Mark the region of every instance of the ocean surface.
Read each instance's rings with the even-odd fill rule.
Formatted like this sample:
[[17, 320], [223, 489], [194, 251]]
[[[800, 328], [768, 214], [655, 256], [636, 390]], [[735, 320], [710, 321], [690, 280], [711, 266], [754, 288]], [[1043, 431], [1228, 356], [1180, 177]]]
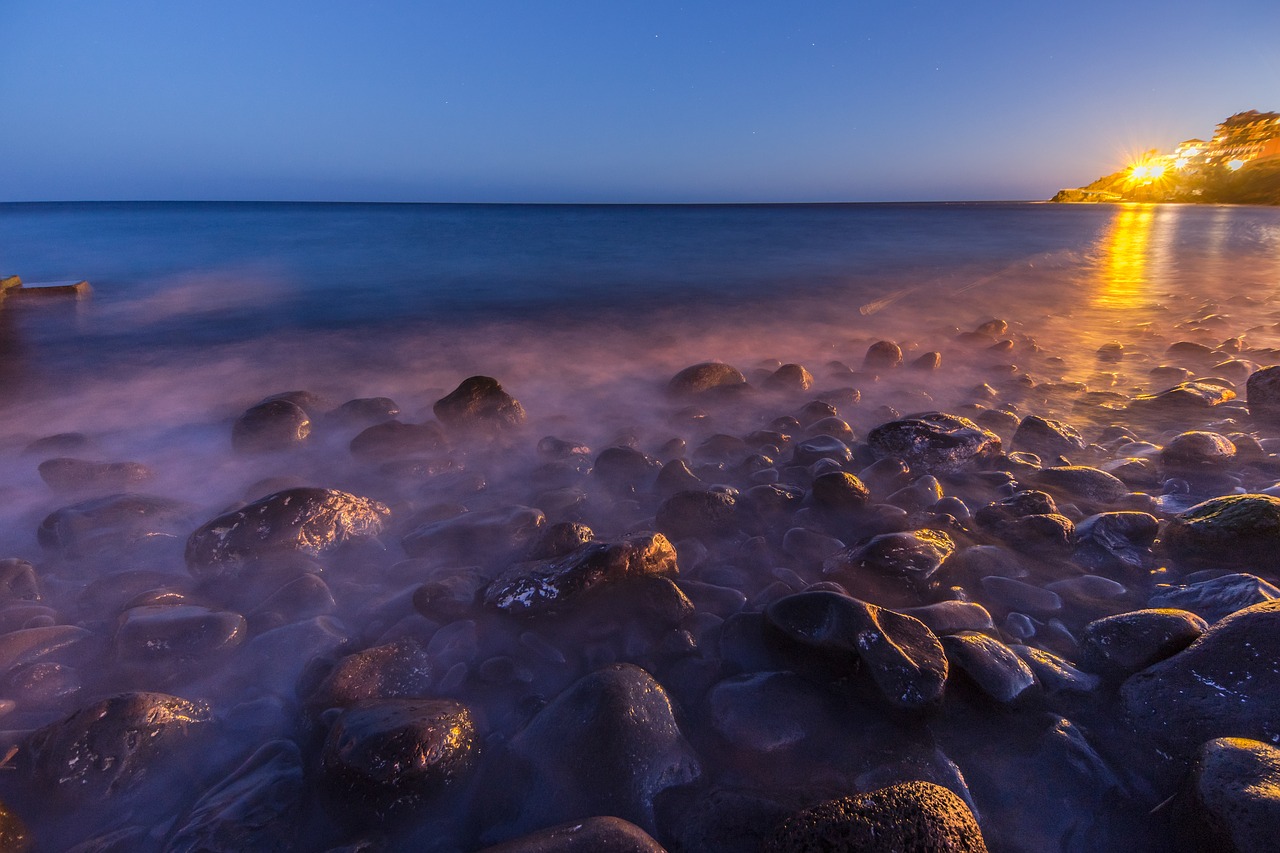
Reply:
[[[406, 561], [400, 538], [420, 525], [462, 513], [537, 506], [551, 523], [584, 519], [604, 540], [652, 523], [661, 495], [645, 490], [621, 498], [563, 460], [548, 463], [537, 439], [551, 435], [591, 451], [625, 445], [662, 460], [686, 454], [710, 482], [763, 483], [755, 469], [711, 466], [701, 442], [757, 434], [816, 398], [831, 401], [856, 437], [904, 412], [997, 409], [1069, 419], [1093, 436], [1122, 419], [1129, 396], [1167, 388], [1169, 344], [1193, 341], [1269, 361], [1280, 346], [1280, 209], [1195, 206], [1076, 206], [1022, 203], [741, 206], [521, 206], [205, 203], [0, 204], [0, 273], [33, 282], [88, 279], [94, 292], [83, 300], [10, 296], [0, 303], [0, 557], [30, 561], [42, 587], [43, 602], [4, 624], [64, 631], [38, 681], [0, 673], [0, 748], [100, 697], [124, 690], [158, 690], [209, 702], [225, 742], [173, 786], [167, 821], [263, 742], [287, 738], [309, 749], [295, 688], [323, 656], [417, 636], [442, 660], [436, 694], [471, 704], [492, 759], [541, 703], [599, 664], [622, 659], [647, 665], [683, 704], [709, 779], [798, 787], [817, 778], [837, 787], [884, 776], [850, 745], [836, 762], [823, 743], [804, 741], [788, 754], [728, 750], [712, 736], [696, 665], [647, 658], [655, 647], [599, 629], [549, 629], [531, 641], [496, 614], [477, 611], [443, 627], [414, 610], [414, 591], [429, 574], [465, 566]], [[1123, 776], [1124, 797], [1077, 775], [1105, 759], [1045, 758], [1040, 717], [987, 712], [960, 699], [935, 724], [936, 742], [909, 730], [903, 748], [939, 777], [964, 771], [993, 850], [1115, 849], [1150, 837], [1147, 814], [1164, 798], [1161, 788]], [[294, 569], [324, 577], [325, 607], [259, 611], [272, 589], [241, 590], [194, 582], [182, 546], [197, 525], [277, 489], [300, 484], [342, 489], [387, 503], [392, 519], [379, 551]], [[432, 422], [434, 403], [476, 373], [497, 378], [529, 414], [525, 432], [493, 448], [456, 440], [422, 458], [370, 462], [349, 449], [363, 425], [323, 414], [353, 398], [390, 398], [406, 423]], [[140, 464], [149, 476], [136, 488], [178, 507], [139, 538], [125, 520], [67, 522], [84, 547], [42, 547], [35, 532], [52, 513], [103, 494], [49, 482], [37, 468], [52, 455]], [[785, 552], [779, 528], [758, 565], [733, 540], [680, 550], [681, 579], [739, 587], [747, 611], [823, 578], [820, 566]], [[137, 659], [127, 645], [125, 623], [145, 633], [160, 604], [217, 612], [217, 625], [248, 615], [248, 627], [202, 654]], [[313, 433], [293, 450], [254, 455], [232, 452], [232, 423], [266, 396], [304, 390], [312, 395]], [[119, 830], [123, 821], [160, 821], [139, 798], [134, 812], [32, 797], [21, 813], [53, 850]], [[469, 807], [446, 807], [433, 850], [471, 849], [552, 820], [554, 808], [505, 824], [477, 796]], [[682, 367], [716, 359], [736, 366], [763, 392], [694, 408], [662, 392]], [[1114, 768], [1133, 764], [1109, 698], [1078, 712]], [[907, 362], [938, 351], [939, 370], [863, 370], [867, 347], [886, 338], [900, 344]], [[305, 850], [351, 843], [359, 835], [309, 800]], [[699, 613], [678, 641], [714, 662], [723, 614]], [[811, 390], [769, 391], [768, 376], [788, 362], [809, 368]], [[477, 673], [526, 672], [523, 655], [559, 642], [558, 664], [528, 663], [528, 675], [495, 686]], [[1071, 604], [1060, 616], [1074, 632], [1100, 612]], [[0, 774], [0, 798], [28, 796], [18, 776]], [[761, 463], [800, 479], [779, 446]], [[1223, 366], [1240, 386], [1254, 361]], [[31, 655], [0, 638], [0, 656]], [[963, 335], [996, 318], [991, 336]]]

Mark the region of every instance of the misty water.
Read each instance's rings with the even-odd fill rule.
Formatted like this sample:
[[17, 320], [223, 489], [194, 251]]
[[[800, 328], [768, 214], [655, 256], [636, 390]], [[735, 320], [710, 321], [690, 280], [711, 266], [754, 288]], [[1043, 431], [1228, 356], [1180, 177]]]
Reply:
[[[1010, 204], [755, 206], [562, 206], [191, 204], [0, 204], [0, 273], [33, 282], [89, 279], [90, 299], [8, 297], [0, 307], [0, 556], [30, 562], [39, 591], [10, 591], [0, 614], [0, 742], [10, 755], [0, 776], [0, 799], [25, 821], [39, 849], [164, 849], [190, 821], [197, 801], [266, 745], [296, 745], [302, 781], [282, 819], [296, 849], [323, 850], [372, 839], [390, 849], [471, 850], [586, 814], [572, 782], [553, 781], [531, 720], [578, 680], [613, 663], [636, 663], [667, 690], [682, 739], [682, 776], [660, 786], [646, 809], [625, 815], [673, 849], [755, 849], [756, 835], [734, 840], [709, 804], [726, 791], [795, 810], [835, 796], [919, 777], [956, 789], [974, 808], [991, 850], [1161, 849], [1167, 837], [1157, 809], [1176, 774], [1129, 737], [1112, 686], [1001, 705], [953, 675], [940, 708], [900, 716], [803, 670], [766, 688], [745, 676], [784, 671], [735, 636], [773, 602], [831, 578], [817, 553], [783, 541], [797, 527], [851, 546], [907, 523], [882, 513], [834, 533], [802, 505], [734, 529], [672, 537], [691, 610], [669, 625], [628, 611], [625, 595], [592, 611], [529, 618], [466, 602], [444, 614], [423, 606], [423, 583], [462, 576], [492, 579], [528, 557], [537, 528], [578, 521], [605, 542], [650, 529], [669, 494], [645, 476], [621, 487], [591, 471], [602, 450], [623, 445], [664, 464], [682, 457], [703, 483], [737, 491], [780, 481], [802, 496], [812, 481], [779, 438], [744, 440], [796, 416], [792, 446], [806, 438], [817, 399], [850, 427], [848, 473], [868, 468], [867, 432], [910, 412], [1011, 413], [983, 421], [1005, 441], [1027, 413], [1064, 420], [1094, 443], [1113, 424], [1155, 442], [1202, 423], [1136, 422], [1127, 400], [1172, 386], [1168, 365], [1236, 388], [1280, 346], [1280, 209]], [[479, 759], [448, 789], [393, 817], [326, 787], [318, 756], [335, 712], [307, 704], [329, 667], [346, 655], [404, 640], [419, 642], [430, 662], [418, 693], [461, 703], [474, 718]], [[117, 789], [90, 792], [31, 775], [22, 763], [28, 735], [102, 699], [125, 691], [154, 691], [208, 704], [209, 719]], [[342, 490], [389, 507], [381, 534], [317, 554], [275, 559], [269, 570], [210, 580], [191, 571], [183, 553], [191, 532], [223, 513], [295, 485]], [[497, 436], [452, 433], [434, 449], [353, 455], [351, 441], [379, 418], [330, 414], [349, 399], [388, 398], [405, 424], [434, 423], [433, 404], [473, 375], [494, 376], [527, 413], [527, 424]], [[1063, 596], [1061, 611], [1026, 612], [959, 579], [911, 596], [869, 585], [851, 593], [898, 610], [956, 598], [988, 607], [991, 636], [1078, 661], [1073, 639], [1089, 620], [1145, 606], [1152, 578], [1131, 578], [1107, 601]], [[266, 397], [305, 389], [311, 433], [291, 449], [246, 454], [231, 447], [235, 419]], [[36, 532], [55, 511], [123, 491], [165, 500], [146, 522], [70, 522], [63, 541], [42, 543]], [[470, 543], [409, 555], [401, 540], [427, 525], [516, 507], [539, 511]], [[681, 368], [715, 360], [738, 367], [756, 392], [675, 400], [666, 385]], [[146, 466], [136, 480], [51, 484], [40, 463], [63, 457]], [[929, 351], [942, 354], [937, 370], [863, 366], [869, 346], [894, 340], [908, 365]], [[1167, 354], [1177, 340], [1215, 347], [1242, 336], [1232, 369]], [[1018, 578], [1041, 588], [1068, 577], [1066, 563], [1020, 558]], [[940, 483], [974, 510], [1007, 494], [986, 480]], [[814, 378], [808, 389], [768, 381], [781, 364], [802, 364]], [[165, 608], [183, 608], [184, 625], [206, 638], [163, 638]], [[1156, 482], [1147, 511], [1185, 509]], [[942, 512], [923, 504], [898, 513], [923, 527]], [[885, 503], [891, 489], [870, 483], [873, 503]], [[1009, 325], [966, 336], [994, 318]], [[555, 451], [550, 435], [581, 451]]]

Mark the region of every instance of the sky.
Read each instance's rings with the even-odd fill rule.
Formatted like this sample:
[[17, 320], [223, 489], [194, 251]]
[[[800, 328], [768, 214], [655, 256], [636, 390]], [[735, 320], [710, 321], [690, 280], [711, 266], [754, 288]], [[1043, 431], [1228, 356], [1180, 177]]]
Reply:
[[1132, 154], [1208, 134], [1226, 116], [1245, 109], [1280, 110], [1280, 4], [1274, 0], [1222, 0], [1216, 3], [1142, 0], [860, 2], [714, 2], [510, 0], [344, 0], [0, 0], [0, 201], [113, 200], [258, 200], [474, 202], [798, 202], [1040, 199], [1120, 168]]

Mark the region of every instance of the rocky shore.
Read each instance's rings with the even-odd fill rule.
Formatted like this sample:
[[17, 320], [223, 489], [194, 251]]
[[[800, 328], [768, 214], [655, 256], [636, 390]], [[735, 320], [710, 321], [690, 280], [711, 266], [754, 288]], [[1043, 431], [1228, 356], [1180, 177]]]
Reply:
[[1280, 373], [1280, 356], [1216, 317], [1179, 336], [1104, 343], [1093, 354], [1097, 383], [1068, 380], [1063, 355], [1000, 319], [921, 342], [877, 341], [821, 363], [694, 364], [617, 396], [595, 421], [566, 419], [491, 376], [471, 376], [418, 412], [382, 395], [333, 399], [306, 390], [274, 393], [198, 435], [222, 461], [209, 476], [244, 476], [237, 501], [212, 503], [195, 481], [179, 495], [152, 462], [115, 457], [91, 428], [26, 440], [11, 453], [39, 475], [56, 508], [34, 519], [29, 536], [40, 555], [0, 560], [0, 710], [6, 754], [0, 780], [0, 847], [6, 850], [681, 851], [923, 851], [1270, 850], [1280, 810]]

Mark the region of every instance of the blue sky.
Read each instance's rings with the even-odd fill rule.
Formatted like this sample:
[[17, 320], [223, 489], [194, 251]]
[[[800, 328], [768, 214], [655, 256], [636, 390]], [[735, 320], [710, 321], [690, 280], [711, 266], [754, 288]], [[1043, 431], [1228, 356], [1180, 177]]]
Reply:
[[1039, 199], [1121, 166], [1127, 153], [1207, 134], [1218, 120], [1241, 109], [1280, 110], [1280, 4], [1270, 0], [1228, 0], [1212, 5], [1184, 2], [808, 2], [408, 2], [93, 0], [1, 0], [0, 5], [0, 201], [120, 199], [631, 202]]

